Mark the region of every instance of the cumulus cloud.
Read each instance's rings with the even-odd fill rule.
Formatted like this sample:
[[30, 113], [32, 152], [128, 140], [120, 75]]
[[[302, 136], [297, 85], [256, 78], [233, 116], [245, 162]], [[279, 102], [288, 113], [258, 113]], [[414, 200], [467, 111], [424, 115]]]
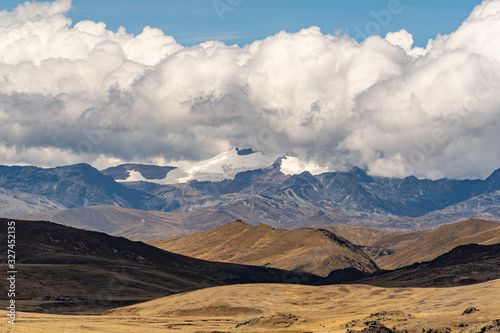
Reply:
[[0, 160], [5, 164], [56, 165], [79, 162], [86, 162], [101, 167], [128, 161], [166, 163], [175, 160], [199, 160], [209, 158], [232, 147], [250, 147], [271, 154], [294, 153], [294, 166], [313, 166], [318, 170], [340, 170], [352, 166], [366, 167], [373, 175], [466, 178], [485, 177], [500, 166], [500, 122], [500, 0], [487, 0], [477, 7], [456, 31], [448, 35], [439, 35], [424, 48], [413, 47], [413, 36], [405, 30], [390, 33], [385, 37], [373, 36], [360, 43], [347, 35], [336, 36], [322, 33], [316, 26], [293, 33], [282, 32], [242, 47], [211, 41], [185, 48], [160, 30], [147, 27], [137, 37], [120, 28], [117, 32], [109, 31], [103, 23], [85, 21], [73, 23], [66, 15], [72, 1], [60, 0], [51, 3], [30, 2], [0, 13]]

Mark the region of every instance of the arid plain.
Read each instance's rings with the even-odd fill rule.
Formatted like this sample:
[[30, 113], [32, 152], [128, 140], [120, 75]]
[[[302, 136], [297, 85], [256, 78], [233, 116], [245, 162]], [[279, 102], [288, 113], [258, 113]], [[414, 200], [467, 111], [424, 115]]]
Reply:
[[[382, 288], [363, 285], [337, 285], [316, 287], [310, 286], [269, 284], [225, 286], [205, 289], [171, 296], [144, 303], [109, 311], [100, 316], [68, 316], [19, 313], [17, 327], [0, 326], [1, 332], [31, 332], [35, 333], [58, 332], [200, 332], [344, 332], [348, 329], [361, 331], [370, 321], [379, 321], [387, 327], [414, 332], [433, 330], [444, 333], [448, 328], [454, 332], [480, 332], [482, 328], [490, 326], [493, 320], [500, 318], [500, 279], [489, 282], [465, 287], [443, 288]], [[466, 309], [473, 307], [480, 311], [463, 314]], [[498, 325], [483, 332], [498, 332]]]

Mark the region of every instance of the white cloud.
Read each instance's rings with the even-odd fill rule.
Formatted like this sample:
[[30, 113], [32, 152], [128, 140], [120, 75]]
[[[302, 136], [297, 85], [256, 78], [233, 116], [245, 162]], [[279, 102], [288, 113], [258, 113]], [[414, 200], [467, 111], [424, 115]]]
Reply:
[[314, 175], [316, 175], [331, 171], [318, 165], [313, 161], [306, 162], [302, 161], [298, 158], [293, 156], [287, 156], [282, 159], [281, 170], [284, 174], [289, 175], [299, 174], [303, 172], [307, 171]]
[[373, 36], [359, 44], [347, 35], [337, 36], [322, 33], [319, 28], [313, 27], [294, 33], [281, 32], [243, 47], [227, 46], [220, 42], [208, 42], [185, 48], [160, 30], [147, 27], [136, 37], [121, 28], [116, 32], [109, 31], [104, 24], [88, 21], [73, 23], [65, 16], [72, 2], [60, 0], [52, 3], [24, 3], [11, 12], [0, 11], [0, 155], [3, 164], [18, 163], [52, 165], [85, 161], [101, 167], [123, 161], [147, 162], [177, 160], [200, 160], [212, 157], [232, 147], [251, 147], [272, 155], [293, 152], [304, 162], [300, 167], [314, 166], [322, 170], [337, 170], [354, 165], [368, 168], [372, 174], [390, 176], [416, 175], [420, 177], [484, 177], [500, 166], [500, 153], [497, 146], [500, 141], [500, 95], [496, 93], [500, 85], [500, 0], [488, 0], [476, 8], [457, 31], [431, 40], [426, 48], [414, 48], [412, 35], [404, 30], [388, 34], [385, 38]]
[[399, 46], [409, 55], [413, 57], [424, 56], [428, 53], [430, 48], [426, 49], [419, 47], [412, 47], [414, 42], [413, 37], [410, 33], [403, 29], [397, 32], [390, 32], [386, 35], [385, 39], [395, 46]]

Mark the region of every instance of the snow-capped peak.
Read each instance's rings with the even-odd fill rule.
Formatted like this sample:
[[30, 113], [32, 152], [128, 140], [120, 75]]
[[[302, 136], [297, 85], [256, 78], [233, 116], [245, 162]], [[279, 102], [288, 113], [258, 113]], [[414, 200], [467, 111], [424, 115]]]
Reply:
[[133, 170], [129, 170], [129, 177], [125, 180], [121, 180], [126, 182], [133, 181], [144, 181], [162, 184], [169, 184], [184, 183], [195, 180], [200, 181], [209, 181], [214, 182], [234, 179], [237, 173], [252, 170], [260, 169], [270, 166], [275, 162], [279, 155], [270, 156], [258, 151], [254, 151], [251, 149], [243, 149], [233, 148], [228, 151], [222, 153], [210, 159], [192, 163], [186, 162], [179, 162], [178, 165], [173, 165], [177, 168], [169, 172], [165, 178], [161, 179], [145, 179], [140, 172]]

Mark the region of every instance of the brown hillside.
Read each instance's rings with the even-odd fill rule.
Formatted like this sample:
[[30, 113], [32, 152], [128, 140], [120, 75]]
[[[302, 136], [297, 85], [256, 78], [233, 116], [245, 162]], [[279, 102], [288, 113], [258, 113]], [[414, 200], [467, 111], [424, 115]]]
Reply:
[[459, 246], [448, 252], [432, 260], [403, 267], [396, 270], [378, 272], [369, 277], [356, 280], [355, 284], [367, 284], [384, 287], [449, 287], [482, 283], [500, 278], [500, 244], [486, 245], [469, 244]]
[[150, 243], [153, 245], [165, 250], [201, 259], [216, 261], [273, 267], [288, 270], [295, 270], [325, 276], [334, 270], [353, 267], [364, 272], [372, 272], [378, 269], [376, 264], [362, 251], [343, 239], [324, 229], [276, 230], [267, 225], [251, 226], [238, 221], [218, 228], [191, 235]]
[[324, 228], [344, 238], [357, 245], [369, 247], [378, 247], [395, 250], [399, 250], [411, 244], [420, 238], [427, 230], [408, 232], [394, 232], [360, 227], [338, 226]]
[[[500, 243], [500, 223], [475, 219], [470, 219], [462, 222], [446, 225], [436, 229], [426, 231], [415, 241], [392, 255], [379, 258], [377, 262], [380, 267], [384, 269], [395, 269], [418, 262], [428, 261], [436, 258], [441, 255], [450, 251], [457, 246], [475, 243], [476, 244], [488, 245]], [[391, 246], [390, 242], [385, 245]], [[396, 239], [401, 236], [397, 236]]]

